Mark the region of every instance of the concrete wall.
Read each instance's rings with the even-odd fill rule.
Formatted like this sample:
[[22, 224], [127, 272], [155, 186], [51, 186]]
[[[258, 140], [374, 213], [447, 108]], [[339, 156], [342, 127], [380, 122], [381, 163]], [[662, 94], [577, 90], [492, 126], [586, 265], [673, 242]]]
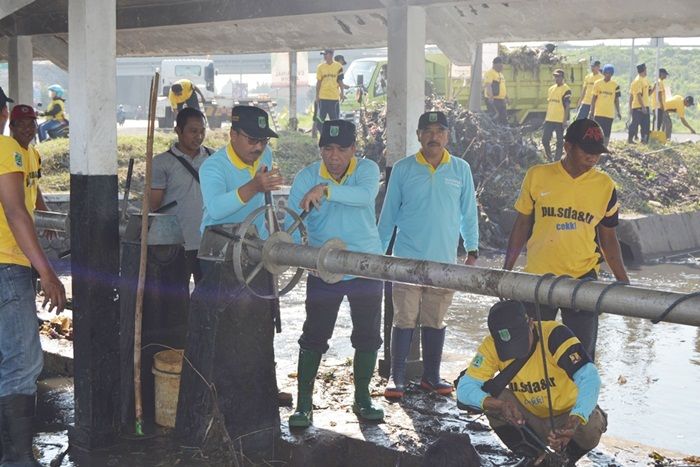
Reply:
[[621, 219], [618, 229], [618, 237], [622, 245], [625, 256], [625, 261], [643, 262], [666, 256], [700, 249], [700, 212], [665, 215], [653, 215], [641, 217]]

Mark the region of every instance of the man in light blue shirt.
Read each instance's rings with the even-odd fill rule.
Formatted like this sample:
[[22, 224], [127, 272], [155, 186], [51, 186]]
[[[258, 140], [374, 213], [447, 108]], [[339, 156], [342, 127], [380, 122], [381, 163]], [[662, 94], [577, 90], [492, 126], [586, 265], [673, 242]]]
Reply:
[[[310, 245], [319, 247], [332, 238], [344, 240], [347, 250], [381, 255], [382, 248], [376, 226], [374, 205], [379, 186], [379, 168], [372, 160], [355, 158], [355, 125], [345, 120], [327, 120], [323, 125], [319, 143], [322, 160], [309, 165], [297, 174], [290, 190], [289, 207], [298, 211], [309, 211], [306, 222]], [[341, 303], [344, 297], [348, 298], [353, 326], [351, 341], [354, 348], [353, 371], [355, 389], [353, 411], [364, 420], [382, 420], [384, 411], [372, 403], [369, 390], [369, 384], [375, 368], [378, 349], [382, 343], [380, 328], [383, 285], [381, 281], [346, 276], [339, 282], [332, 285], [311, 272], [307, 278], [306, 315], [302, 335], [299, 340], [300, 348], [298, 366], [298, 403], [296, 411], [289, 419], [289, 427], [306, 428], [311, 424], [313, 386], [322, 355], [327, 351]]]
[[[469, 252], [464, 264], [474, 265], [478, 256], [478, 213], [472, 174], [467, 161], [451, 155], [445, 148], [448, 141], [448, 122], [443, 112], [431, 111], [420, 116], [417, 134], [422, 149], [418, 152], [396, 163], [390, 173], [387, 191], [378, 227], [383, 249], [386, 250], [396, 227], [396, 238], [393, 250], [394, 256], [415, 259], [454, 263], [457, 258], [457, 250], [460, 233], [464, 241], [465, 250]], [[391, 340], [391, 374], [394, 384], [387, 387], [384, 395], [388, 398], [401, 399], [404, 393], [406, 360], [410, 347], [414, 329], [420, 322], [424, 369], [420, 384], [422, 388], [445, 395], [452, 393], [452, 385], [440, 379], [440, 366], [446, 329], [443, 321], [454, 294], [451, 290], [395, 283], [393, 289], [394, 319]]]
[[[272, 167], [272, 151], [267, 147], [270, 137], [279, 137], [269, 126], [268, 114], [262, 109], [251, 106], [237, 106], [232, 109], [232, 124], [230, 132], [230, 143], [214, 153], [202, 164], [199, 173], [203, 202], [203, 212], [201, 228], [202, 233], [207, 226], [243, 222], [248, 215], [265, 204], [264, 193], [279, 189], [283, 181], [278, 169]], [[264, 227], [264, 216], [259, 216], [257, 224], [258, 231], [262, 236]], [[208, 261], [201, 261], [204, 274]]]

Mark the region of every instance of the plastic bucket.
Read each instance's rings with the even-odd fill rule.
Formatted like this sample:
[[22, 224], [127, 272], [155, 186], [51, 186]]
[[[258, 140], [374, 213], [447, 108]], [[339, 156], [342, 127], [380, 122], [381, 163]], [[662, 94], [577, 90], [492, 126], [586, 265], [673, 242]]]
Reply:
[[155, 354], [152, 372], [154, 375], [155, 399], [155, 421], [158, 425], [171, 428], [175, 427], [181, 372], [182, 368], [183, 354], [183, 350], [165, 350]]

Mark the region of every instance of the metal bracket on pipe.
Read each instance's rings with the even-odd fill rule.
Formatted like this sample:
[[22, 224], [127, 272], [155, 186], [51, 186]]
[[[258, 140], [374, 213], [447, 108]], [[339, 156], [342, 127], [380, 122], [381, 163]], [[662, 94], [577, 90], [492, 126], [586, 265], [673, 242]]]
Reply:
[[325, 282], [331, 284], [341, 281], [344, 276], [342, 273], [333, 273], [328, 271], [324, 266], [327, 255], [333, 250], [342, 250], [346, 249], [346, 243], [337, 238], [333, 238], [324, 243], [319, 250], [317, 261], [317, 271], [320, 278]]

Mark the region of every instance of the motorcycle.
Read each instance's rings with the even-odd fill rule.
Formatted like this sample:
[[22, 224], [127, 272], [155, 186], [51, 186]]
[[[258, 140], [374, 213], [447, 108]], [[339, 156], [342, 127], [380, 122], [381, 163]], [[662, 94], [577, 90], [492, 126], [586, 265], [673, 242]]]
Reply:
[[[65, 138], [69, 138], [69, 122], [66, 118], [66, 120], [62, 120], [58, 126], [54, 128], [47, 131], [47, 137], [44, 141], [50, 139]], [[36, 141], [42, 142], [39, 136], [38, 130], [36, 136]], [[40, 110], [42, 106], [40, 102], [37, 106]]]

